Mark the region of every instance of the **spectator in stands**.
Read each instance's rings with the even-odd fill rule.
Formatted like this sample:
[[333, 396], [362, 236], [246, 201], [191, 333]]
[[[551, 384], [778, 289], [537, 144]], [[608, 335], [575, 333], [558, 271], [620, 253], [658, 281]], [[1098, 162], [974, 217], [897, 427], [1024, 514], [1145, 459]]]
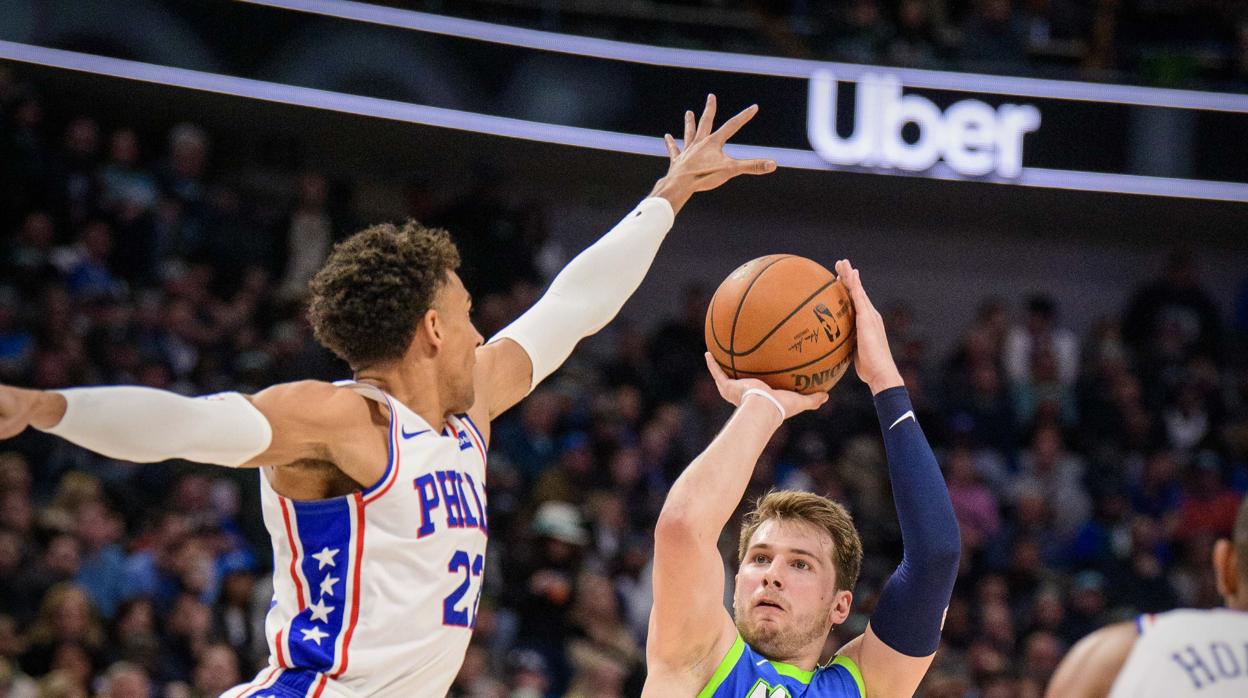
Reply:
[[199, 655], [199, 659], [194, 670], [192, 697], [197, 698], [210, 698], [219, 695], [242, 680], [238, 659], [233, 649], [223, 644], [212, 644], [203, 648]]
[[101, 680], [98, 694], [100, 698], [148, 698], [152, 693], [152, 686], [151, 681], [147, 673], [142, 667], [125, 662], [119, 662], [110, 666], [105, 672]]
[[889, 30], [878, 0], [852, 0], [847, 5], [834, 33], [831, 49], [833, 56], [840, 60], [859, 63], [870, 63], [876, 61], [889, 38]]
[[1195, 258], [1191, 250], [1177, 249], [1170, 254], [1165, 270], [1156, 280], [1142, 286], [1132, 297], [1123, 322], [1123, 336], [1129, 346], [1135, 351], [1148, 379], [1160, 379], [1164, 388], [1170, 386], [1165, 368], [1199, 355], [1216, 358], [1223, 331], [1219, 308], [1201, 283]]
[[21, 659], [22, 669], [33, 676], [43, 676], [62, 664], [79, 668], [84, 659], [87, 664], [87, 675], [80, 678], [89, 679], [93, 667], [98, 664], [105, 646], [105, 634], [86, 593], [70, 583], [63, 582], [52, 587], [43, 595], [40, 609], [27, 634], [27, 648]]
[[[882, 56], [885, 61], [892, 65], [919, 67], [934, 67], [938, 65], [944, 49], [942, 32], [937, 28], [928, 0], [902, 0], [898, 6], [896, 28], [883, 49]], [[890, 328], [895, 327], [895, 323], [890, 323]]]
[[1026, 382], [1033, 379], [1038, 357], [1048, 354], [1050, 360], [1056, 364], [1057, 379], [1064, 387], [1073, 385], [1079, 373], [1080, 346], [1074, 333], [1058, 324], [1057, 303], [1047, 296], [1035, 295], [1027, 300], [1025, 323], [1011, 328], [1007, 336], [1004, 351], [1004, 362], [1008, 377], [1013, 381]]
[[1003, 70], [1016, 69], [1027, 62], [1026, 49], [1027, 45], [1023, 27], [1012, 13], [1010, 0], [976, 0], [974, 10], [964, 28], [962, 55], [969, 65], [991, 70]]
[[61, 226], [66, 229], [75, 229], [83, 225], [95, 214], [99, 195], [96, 173], [100, 156], [100, 139], [99, 126], [92, 117], [79, 116], [69, 122], [61, 149], [51, 158], [47, 182], [43, 190], [48, 206], [58, 215]]
[[308, 294], [307, 286], [313, 275], [321, 268], [340, 232], [337, 221], [331, 216], [329, 208], [329, 182], [322, 173], [306, 172], [299, 177], [296, 204], [286, 220], [280, 225], [274, 238], [276, 244], [283, 252], [278, 258], [282, 261], [275, 270], [275, 276], [280, 279], [277, 291], [279, 298], [288, 302], [301, 300]]

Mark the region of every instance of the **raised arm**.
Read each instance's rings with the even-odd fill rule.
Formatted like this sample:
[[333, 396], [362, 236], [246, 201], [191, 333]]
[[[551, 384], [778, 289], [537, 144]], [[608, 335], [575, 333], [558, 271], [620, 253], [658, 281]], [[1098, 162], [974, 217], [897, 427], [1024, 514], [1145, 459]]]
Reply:
[[0, 438], [10, 438], [31, 426], [108, 457], [135, 462], [155, 462], [176, 459], [233, 467], [281, 465], [304, 459], [329, 460], [364, 484], [374, 473], [352, 467], [356, 463], [385, 462], [385, 434], [374, 425], [375, 409], [362, 397], [348, 389], [313, 380], [274, 386], [251, 397], [232, 392], [194, 398], [145, 387], [111, 386], [42, 391], [0, 386]]
[[736, 628], [723, 603], [725, 578], [723, 563], [717, 547], [718, 538], [744, 494], [759, 455], [784, 418], [822, 405], [827, 394], [806, 395], [774, 390], [754, 379], [730, 380], [707, 353], [707, 364], [724, 399], [739, 407], [709, 446], [686, 468], [670, 490], [655, 528], [654, 597], [647, 648], [649, 675], [645, 696], [676, 695], [684, 681], [694, 694], [705, 684], [736, 638]]
[[668, 173], [657, 182], [650, 195], [593, 245], [585, 249], [558, 274], [538, 303], [476, 351], [478, 362], [476, 384], [482, 398], [470, 413], [479, 424], [495, 417], [518, 402], [565, 361], [580, 340], [595, 333], [611, 321], [643, 280], [678, 212], [694, 193], [713, 189], [741, 174], [765, 174], [776, 169], [771, 160], [736, 160], [722, 152], [727, 141], [757, 113], [757, 106], [749, 107], [712, 132], [716, 108], [715, 95], [709, 95], [702, 117], [695, 123], [693, 112], [686, 112], [683, 152], [670, 135], [665, 137], [670, 160]]
[[893, 494], [903, 538], [903, 559], [883, 588], [865, 633], [847, 644], [840, 652], [852, 658], [860, 669], [868, 694], [876, 698], [913, 695], [927, 670], [938, 646], [941, 628], [957, 574], [960, 554], [959, 532], [948, 492], [935, 457], [918, 423], [887, 342], [882, 318], [864, 291], [858, 271], [843, 259], [835, 267], [850, 294], [855, 307], [857, 340], [856, 370], [873, 394], [886, 449]]

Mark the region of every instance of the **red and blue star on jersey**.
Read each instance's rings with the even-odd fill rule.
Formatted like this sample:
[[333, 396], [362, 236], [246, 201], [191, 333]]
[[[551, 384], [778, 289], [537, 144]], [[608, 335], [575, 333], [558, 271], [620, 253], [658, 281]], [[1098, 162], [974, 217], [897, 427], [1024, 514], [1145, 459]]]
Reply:
[[350, 641], [358, 622], [361, 560], [363, 552], [364, 506], [362, 494], [356, 493], [350, 496], [315, 502], [305, 502], [279, 498], [291, 556], [289, 572], [300, 611], [275, 635], [273, 648], [277, 663], [263, 679], [248, 686], [238, 697], [287, 696], [320, 696], [327, 680], [337, 678], [348, 669]]

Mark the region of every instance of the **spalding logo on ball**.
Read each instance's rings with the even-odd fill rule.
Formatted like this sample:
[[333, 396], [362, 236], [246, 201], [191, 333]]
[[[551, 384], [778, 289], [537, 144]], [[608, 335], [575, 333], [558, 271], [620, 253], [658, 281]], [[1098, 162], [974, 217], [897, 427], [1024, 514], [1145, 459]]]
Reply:
[[749, 261], [731, 273], [718, 288], [711, 301], [705, 322], [705, 339], [708, 350], [730, 378], [758, 378], [772, 387], [807, 394], [829, 390], [843, 377], [851, 362], [855, 348], [855, 314], [848, 292], [832, 271], [809, 259], [793, 255], [769, 255]]

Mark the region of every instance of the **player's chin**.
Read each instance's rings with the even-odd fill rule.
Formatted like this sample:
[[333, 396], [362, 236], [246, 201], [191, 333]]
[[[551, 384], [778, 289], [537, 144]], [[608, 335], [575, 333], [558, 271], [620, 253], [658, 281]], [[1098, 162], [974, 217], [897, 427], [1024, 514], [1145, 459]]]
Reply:
[[769, 629], [774, 629], [779, 628], [786, 624], [787, 620], [785, 612], [780, 609], [773, 607], [759, 606], [751, 610], [750, 617], [750, 624], [756, 628], [760, 628], [765, 627]]
[[463, 413], [468, 411], [475, 403], [475, 390], [473, 386], [468, 386], [460, 395], [451, 411], [455, 413]]
[[753, 616], [743, 627], [739, 627], [742, 636], [749, 644], [757, 649], [768, 646], [773, 640], [784, 635], [784, 628], [781, 622], [776, 618], [761, 619]]

